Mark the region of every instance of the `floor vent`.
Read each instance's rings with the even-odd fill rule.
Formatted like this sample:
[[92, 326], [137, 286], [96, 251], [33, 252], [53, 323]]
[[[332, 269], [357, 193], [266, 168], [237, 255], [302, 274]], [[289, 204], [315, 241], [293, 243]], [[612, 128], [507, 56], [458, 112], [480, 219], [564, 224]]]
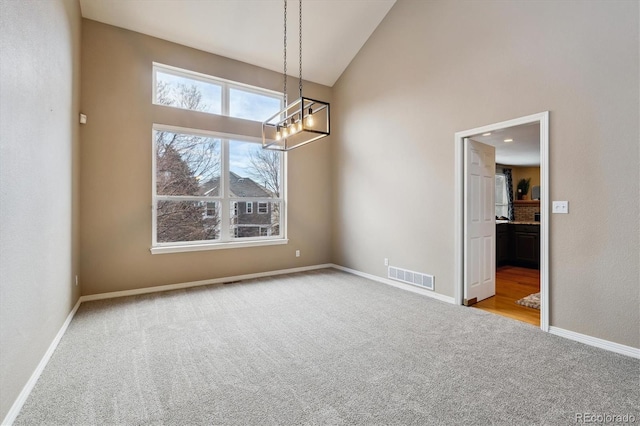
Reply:
[[389, 266], [388, 271], [388, 278], [414, 285], [431, 290], [434, 290], [434, 276], [395, 267]]

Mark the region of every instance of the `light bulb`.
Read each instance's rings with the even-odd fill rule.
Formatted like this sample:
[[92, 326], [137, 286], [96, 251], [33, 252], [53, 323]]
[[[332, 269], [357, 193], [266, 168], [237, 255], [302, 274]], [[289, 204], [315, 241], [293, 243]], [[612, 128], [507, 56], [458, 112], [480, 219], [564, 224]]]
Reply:
[[302, 130], [303, 126], [302, 120], [299, 120], [297, 123], [297, 130], [300, 131]]
[[314, 122], [312, 115], [313, 113], [312, 107], [308, 109], [308, 114], [306, 118], [306, 122], [307, 126], [313, 126]]
[[282, 136], [281, 137], [281, 132], [278, 130], [276, 133], [275, 139], [278, 140], [280, 140]]
[[285, 127], [282, 132], [282, 137], [285, 138], [288, 136], [288, 131], [286, 127]]
[[290, 134], [292, 135], [296, 133], [297, 131], [297, 127], [295, 125], [291, 125], [290, 128]]

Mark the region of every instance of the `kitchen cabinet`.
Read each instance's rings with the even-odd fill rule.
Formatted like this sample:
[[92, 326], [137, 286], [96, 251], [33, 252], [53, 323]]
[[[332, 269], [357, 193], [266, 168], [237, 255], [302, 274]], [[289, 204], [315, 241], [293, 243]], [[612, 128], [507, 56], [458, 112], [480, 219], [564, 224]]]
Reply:
[[512, 257], [511, 264], [524, 267], [539, 269], [540, 247], [539, 231], [540, 229], [539, 225], [532, 225], [510, 224], [512, 248]]
[[506, 223], [496, 225], [496, 266], [502, 266], [508, 264], [510, 259], [509, 229], [509, 225]]
[[509, 223], [496, 225], [496, 266], [510, 265], [536, 269], [539, 269], [540, 257], [540, 225]]

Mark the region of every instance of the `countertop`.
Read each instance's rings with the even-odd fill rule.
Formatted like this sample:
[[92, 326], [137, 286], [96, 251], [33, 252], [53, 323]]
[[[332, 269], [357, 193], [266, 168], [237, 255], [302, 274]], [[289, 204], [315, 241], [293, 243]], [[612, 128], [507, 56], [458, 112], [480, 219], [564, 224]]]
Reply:
[[500, 220], [496, 220], [496, 224], [506, 224], [525, 225], [540, 225], [540, 222], [536, 221], [516, 221]]

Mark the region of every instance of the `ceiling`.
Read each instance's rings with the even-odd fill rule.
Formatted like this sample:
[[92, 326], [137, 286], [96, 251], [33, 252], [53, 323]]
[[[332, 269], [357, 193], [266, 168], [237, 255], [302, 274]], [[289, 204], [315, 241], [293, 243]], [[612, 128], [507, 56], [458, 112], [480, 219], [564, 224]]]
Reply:
[[[540, 166], [540, 127], [539, 123], [531, 123], [523, 125], [505, 128], [500, 130], [494, 131], [488, 136], [477, 135], [470, 138], [476, 141], [491, 145], [496, 148], [496, 163], [504, 165], [523, 166]], [[504, 142], [505, 139], [513, 139], [513, 142]]]
[[[283, 0], [79, 0], [83, 17], [181, 44], [279, 72], [283, 72]], [[343, 72], [397, 0], [304, 0], [303, 5], [303, 79], [332, 87]], [[298, 77], [298, 1], [292, 0], [288, 2], [287, 30], [288, 34], [288, 74]]]

